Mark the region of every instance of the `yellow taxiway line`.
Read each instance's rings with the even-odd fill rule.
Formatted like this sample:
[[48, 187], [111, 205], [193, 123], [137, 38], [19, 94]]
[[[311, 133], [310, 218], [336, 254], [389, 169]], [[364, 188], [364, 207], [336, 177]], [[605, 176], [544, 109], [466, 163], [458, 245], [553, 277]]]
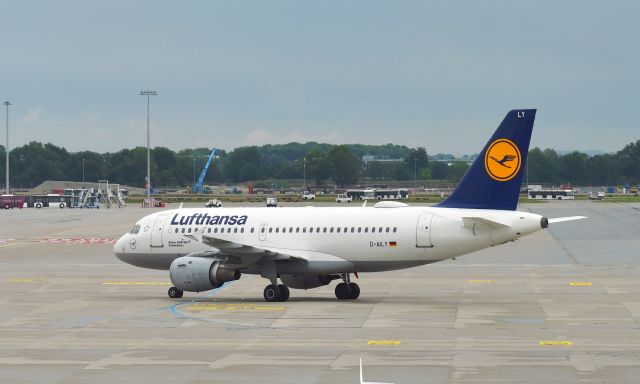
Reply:
[[371, 340], [367, 342], [367, 345], [392, 345], [396, 346], [401, 344], [401, 341], [397, 340]]

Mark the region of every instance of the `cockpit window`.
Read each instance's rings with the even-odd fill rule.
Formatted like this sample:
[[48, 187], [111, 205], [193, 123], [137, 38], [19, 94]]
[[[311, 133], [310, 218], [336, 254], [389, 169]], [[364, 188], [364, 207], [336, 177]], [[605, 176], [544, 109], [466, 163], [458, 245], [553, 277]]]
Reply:
[[139, 225], [135, 225], [131, 230], [129, 233], [132, 234], [138, 234], [140, 230], [141, 226]]

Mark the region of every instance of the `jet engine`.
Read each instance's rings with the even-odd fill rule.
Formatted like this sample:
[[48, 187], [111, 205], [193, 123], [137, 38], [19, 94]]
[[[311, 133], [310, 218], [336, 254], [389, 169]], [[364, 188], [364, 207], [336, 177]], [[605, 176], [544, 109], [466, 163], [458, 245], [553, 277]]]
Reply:
[[175, 287], [183, 291], [198, 292], [205, 291], [220, 287], [226, 282], [239, 279], [241, 275], [239, 271], [221, 266], [220, 262], [208, 258], [200, 257], [185, 256], [176, 259], [171, 263], [170, 270], [170, 277]]
[[321, 275], [293, 274], [284, 274], [279, 277], [285, 285], [290, 288], [299, 289], [309, 289], [327, 285], [333, 280], [341, 278], [337, 275]]

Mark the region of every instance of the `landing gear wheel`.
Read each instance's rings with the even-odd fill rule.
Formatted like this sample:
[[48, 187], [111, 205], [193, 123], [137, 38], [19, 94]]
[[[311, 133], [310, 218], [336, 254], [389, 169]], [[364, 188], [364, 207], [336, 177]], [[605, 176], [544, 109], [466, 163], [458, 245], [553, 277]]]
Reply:
[[279, 296], [280, 296], [278, 301], [284, 302], [288, 300], [290, 295], [290, 294], [289, 290], [287, 286], [283, 284], [280, 284], [277, 286], [279, 291]]
[[360, 287], [355, 283], [346, 283], [342, 282], [337, 285], [335, 289], [335, 293], [336, 297], [340, 300], [354, 300], [358, 298], [360, 293]]
[[182, 297], [184, 292], [181, 290], [175, 287], [171, 287], [168, 291], [168, 296], [171, 298], [180, 298]]
[[277, 302], [280, 296], [280, 291], [277, 286], [278, 285], [270, 284], [265, 287], [263, 294], [265, 301], [270, 302]]

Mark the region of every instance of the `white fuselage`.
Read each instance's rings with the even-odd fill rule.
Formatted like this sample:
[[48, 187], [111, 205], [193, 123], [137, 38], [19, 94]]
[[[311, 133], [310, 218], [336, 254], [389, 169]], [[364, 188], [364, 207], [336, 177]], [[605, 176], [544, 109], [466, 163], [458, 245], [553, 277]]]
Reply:
[[[404, 268], [436, 262], [514, 240], [542, 229], [542, 216], [530, 213], [514, 211], [400, 206], [387, 208], [377, 207], [290, 207], [268, 208], [185, 208], [162, 211], [147, 216], [137, 222], [132, 233], [127, 233], [115, 243], [114, 252], [119, 259], [142, 268], [169, 269], [171, 262], [179, 257], [200, 252], [213, 251], [211, 247], [195, 239], [203, 235], [216, 239], [277, 252], [299, 255], [310, 262], [303, 265], [281, 265], [283, 273], [341, 273], [382, 271]], [[260, 273], [259, 266], [246, 266], [242, 273]]]

